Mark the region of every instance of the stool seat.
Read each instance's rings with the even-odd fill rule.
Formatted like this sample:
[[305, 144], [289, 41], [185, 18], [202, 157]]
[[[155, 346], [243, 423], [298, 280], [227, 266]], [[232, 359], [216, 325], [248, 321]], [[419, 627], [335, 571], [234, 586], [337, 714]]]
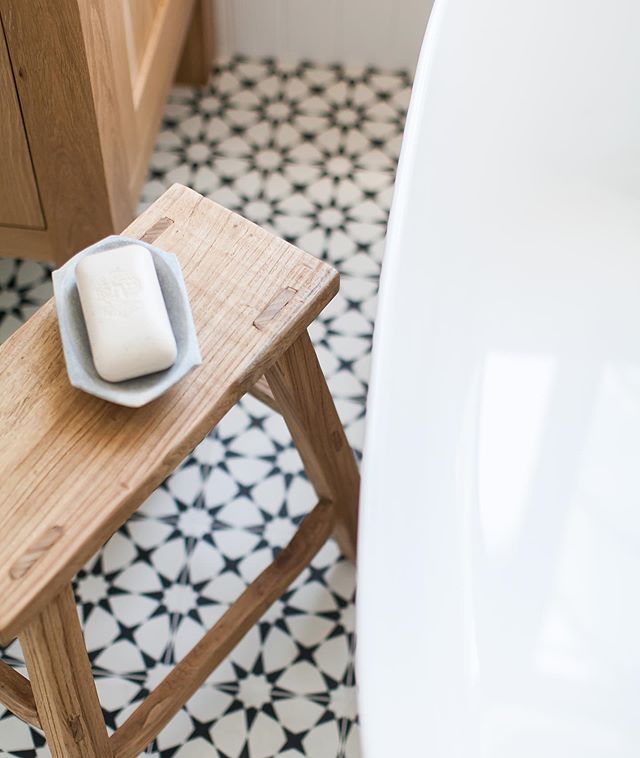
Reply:
[[139, 409], [116, 406], [71, 387], [67, 378], [53, 300], [46, 304], [0, 348], [0, 557], [0, 642], [7, 643], [64, 585], [221, 419], [236, 402], [295, 341], [338, 291], [338, 274], [331, 267], [183, 186], [175, 185], [126, 229], [125, 235], [146, 241], [177, 255], [182, 266], [204, 362], [162, 397]]

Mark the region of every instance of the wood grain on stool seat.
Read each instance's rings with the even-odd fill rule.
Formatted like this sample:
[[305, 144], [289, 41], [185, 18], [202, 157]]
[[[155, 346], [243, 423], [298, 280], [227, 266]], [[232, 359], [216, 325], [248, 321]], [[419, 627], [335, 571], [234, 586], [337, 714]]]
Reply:
[[0, 642], [6, 643], [73, 578], [76, 572], [190, 452], [264, 372], [287, 349], [338, 291], [338, 274], [333, 268], [186, 188], [176, 184], [124, 231], [128, 236], [145, 239], [178, 256], [184, 271], [204, 363], [159, 399], [138, 410], [115, 406], [70, 387], [66, 374], [53, 301], [49, 302], [0, 347], [0, 557]]

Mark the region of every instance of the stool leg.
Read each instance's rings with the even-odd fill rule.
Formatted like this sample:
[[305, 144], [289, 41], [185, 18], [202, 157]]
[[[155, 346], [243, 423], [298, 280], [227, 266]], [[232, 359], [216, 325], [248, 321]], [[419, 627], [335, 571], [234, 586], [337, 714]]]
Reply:
[[345, 434], [308, 333], [305, 331], [286, 352], [265, 374], [267, 381], [303, 461], [308, 476], [316, 490], [318, 497], [333, 502], [337, 515], [336, 536], [343, 551], [348, 558], [355, 559], [356, 554], [359, 483], [359, 475], [355, 459]]
[[112, 753], [94, 682], [71, 586], [69, 585], [32, 621], [27, 625], [19, 637], [24, 653], [38, 712], [49, 748], [54, 758], [110, 758]]

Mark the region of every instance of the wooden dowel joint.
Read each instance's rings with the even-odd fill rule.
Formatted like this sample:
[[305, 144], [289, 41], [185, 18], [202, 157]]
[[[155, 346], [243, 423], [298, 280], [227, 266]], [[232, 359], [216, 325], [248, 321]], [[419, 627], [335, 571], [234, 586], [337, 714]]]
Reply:
[[297, 293], [297, 289], [290, 287], [285, 287], [276, 295], [272, 299], [255, 319], [253, 325], [258, 329], [263, 329], [278, 315]]
[[140, 238], [144, 242], [151, 244], [174, 223], [174, 220], [166, 216], [163, 216], [148, 228]]
[[15, 580], [21, 579], [33, 566], [38, 560], [43, 555], [58, 541], [64, 532], [63, 526], [53, 526], [35, 540], [11, 567], [9, 573], [10, 577]]

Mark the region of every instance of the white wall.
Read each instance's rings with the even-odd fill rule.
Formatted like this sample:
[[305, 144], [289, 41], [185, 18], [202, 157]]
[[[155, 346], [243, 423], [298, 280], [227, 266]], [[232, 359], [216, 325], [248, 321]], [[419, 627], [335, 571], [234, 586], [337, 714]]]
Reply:
[[290, 61], [309, 59], [316, 62], [334, 62], [373, 65], [387, 69], [414, 69], [433, 0], [214, 0], [217, 52], [219, 57], [241, 54], [252, 56], [271, 56]]

